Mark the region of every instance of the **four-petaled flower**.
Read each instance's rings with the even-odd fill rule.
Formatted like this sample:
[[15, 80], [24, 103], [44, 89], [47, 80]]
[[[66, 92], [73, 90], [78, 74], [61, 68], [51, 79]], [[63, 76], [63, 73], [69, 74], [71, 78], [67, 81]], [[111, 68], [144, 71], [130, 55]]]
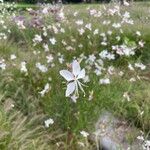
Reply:
[[71, 66], [72, 67], [72, 71], [71, 72], [67, 70], [62, 70], [60, 71], [60, 75], [65, 78], [68, 82], [65, 96], [68, 97], [75, 92], [75, 95], [79, 96], [77, 95], [79, 95], [78, 90], [80, 89], [85, 95], [85, 93], [82, 87], [83, 85], [79, 80], [79, 79], [83, 79], [85, 76], [85, 69], [82, 69], [81, 71], [80, 65], [77, 60], [74, 60]]

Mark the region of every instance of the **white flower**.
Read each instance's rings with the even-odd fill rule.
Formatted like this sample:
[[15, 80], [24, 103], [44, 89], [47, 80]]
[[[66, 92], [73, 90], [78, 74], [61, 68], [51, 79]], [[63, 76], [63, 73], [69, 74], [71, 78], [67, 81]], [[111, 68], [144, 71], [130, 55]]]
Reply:
[[47, 67], [46, 66], [41, 64], [42, 63], [36, 63], [36, 66], [40, 71], [44, 73], [48, 71]]
[[130, 18], [130, 13], [126, 11], [123, 15], [124, 18]]
[[81, 44], [78, 45], [79, 48], [83, 48], [83, 45]]
[[78, 14], [78, 12], [74, 12], [73, 16], [75, 16], [75, 18]]
[[115, 73], [114, 70], [115, 72], [115, 68], [113, 66], [109, 66], [108, 69], [108, 73], [111, 75]]
[[93, 91], [89, 91], [89, 95], [88, 99], [90, 102], [93, 98], [94, 91], [92, 90]]
[[132, 65], [130, 64], [129, 63], [128, 68], [132, 71], [134, 71], [134, 69]]
[[112, 46], [112, 49], [116, 51], [116, 53], [120, 55], [120, 56], [125, 55], [126, 56], [135, 55], [135, 47], [131, 47], [133, 48], [127, 46], [123, 44], [124, 45], [118, 46], [119, 45], [115, 46]]
[[146, 140], [144, 146], [146, 150], [150, 150], [150, 140]]
[[97, 35], [99, 33], [99, 29], [95, 29], [93, 33], [95, 35]]
[[106, 58], [110, 60], [114, 60], [115, 59], [115, 55], [111, 53], [106, 50], [103, 50], [103, 51], [99, 53], [99, 55], [102, 59], [106, 59]]
[[120, 28], [121, 26], [121, 24], [119, 23], [114, 23], [111, 25], [115, 28]]
[[136, 35], [141, 36], [141, 32], [140, 31], [136, 31]]
[[53, 62], [53, 58], [54, 59], [51, 53], [50, 55], [46, 56], [47, 60], [47, 63], [49, 63]]
[[119, 41], [121, 40], [121, 37], [120, 36], [116, 36], [116, 40]]
[[86, 75], [83, 80], [84, 80], [84, 84], [86, 82], [90, 82], [89, 76], [87, 75]]
[[60, 32], [65, 33], [65, 29], [63, 27], [62, 29], [61, 27]]
[[73, 102], [76, 103], [78, 98], [78, 96], [76, 96], [75, 94], [70, 97]]
[[110, 79], [108, 78], [103, 78], [105, 79], [100, 79], [99, 83], [100, 81], [100, 84], [110, 84]]
[[1, 60], [0, 61], [0, 69], [5, 70], [6, 68], [6, 64], [4, 62], [6, 61], [3, 59]]
[[62, 64], [64, 61], [64, 57], [62, 56], [58, 58], [59, 62]]
[[101, 33], [100, 36], [105, 37], [106, 37], [106, 34], [105, 33]]
[[39, 43], [43, 40], [42, 39], [41, 35], [38, 35], [36, 34], [33, 40], [33, 42], [38, 43]]
[[54, 44], [55, 46], [56, 40], [55, 38], [50, 38], [49, 40], [53, 46]]
[[146, 66], [141, 63], [135, 63], [135, 67], [142, 69], [140, 70], [145, 70], [146, 68]]
[[26, 63], [27, 62], [21, 62], [21, 72], [27, 72]]
[[97, 12], [97, 10], [93, 9], [92, 10], [91, 8], [90, 13], [91, 16], [96, 14]]
[[94, 54], [93, 54], [89, 55], [88, 61], [89, 60], [90, 62], [94, 62], [96, 58]]
[[99, 55], [102, 59], [103, 59], [107, 58], [108, 52], [107, 50], [104, 50], [100, 52]]
[[85, 28], [86, 28], [90, 30], [91, 31], [92, 30], [91, 25], [91, 23], [87, 24], [86, 23]]
[[108, 53], [107, 58], [110, 60], [114, 60], [115, 59], [115, 55], [110, 53]]
[[65, 16], [62, 8], [58, 13], [57, 15], [57, 19], [60, 20], [64, 20], [65, 18]]
[[128, 92], [125, 92], [123, 95], [124, 98], [128, 101], [130, 101], [130, 98]]
[[44, 9], [43, 7], [42, 13], [44, 14], [48, 14], [48, 8], [46, 6]]
[[16, 23], [20, 30], [21, 29], [25, 29], [26, 27], [24, 25], [24, 21], [17, 21]]
[[62, 40], [61, 42], [65, 47], [67, 44], [65, 40]]
[[10, 59], [12, 60], [16, 59], [16, 55], [12, 54], [11, 56], [10, 54]]
[[79, 34], [82, 35], [84, 35], [82, 34], [86, 31], [82, 28], [80, 29], [78, 29]]
[[77, 20], [75, 23], [78, 25], [82, 25], [83, 24], [83, 20]]
[[133, 77], [128, 80], [131, 82], [135, 82], [137, 80]]
[[49, 83], [47, 83], [42, 91], [38, 92], [40, 93], [42, 97], [47, 93], [48, 93], [49, 89], [50, 91], [50, 87]]
[[57, 34], [59, 32], [56, 26], [53, 25], [51, 28], [52, 28], [55, 34]]
[[123, 76], [124, 74], [123, 70], [122, 72], [121, 70], [118, 74], [119, 76]]
[[80, 133], [83, 137], [87, 138], [89, 135], [89, 133], [85, 131], [81, 131]]
[[110, 31], [107, 31], [108, 36], [109, 35], [112, 35], [112, 31], [108, 30]]
[[47, 44], [43, 44], [43, 48], [45, 49], [45, 52], [49, 51], [49, 48]]
[[78, 89], [80, 89], [85, 95], [85, 93], [82, 87], [83, 85], [79, 80], [79, 79], [83, 79], [85, 76], [85, 69], [82, 69], [81, 71], [80, 65], [77, 60], [74, 60], [72, 64], [72, 70], [71, 72], [67, 70], [62, 70], [60, 71], [60, 75], [65, 78], [68, 82], [66, 92], [66, 97], [71, 96], [69, 95], [73, 94], [74, 91], [76, 96], [77, 95], [78, 97], [79, 93], [78, 95]]
[[144, 112], [145, 111], [140, 111], [140, 115], [143, 116]]
[[94, 73], [98, 76], [102, 74], [101, 69], [95, 69]]
[[124, 5], [127, 6], [131, 5], [126, 1], [124, 1]]
[[144, 47], [145, 42], [141, 41], [138, 42], [138, 43], [140, 47]]
[[144, 141], [144, 137], [142, 136], [138, 136], [137, 139], [143, 141]]
[[50, 118], [44, 121], [45, 125], [46, 129], [47, 128], [51, 125], [54, 124], [54, 120]]

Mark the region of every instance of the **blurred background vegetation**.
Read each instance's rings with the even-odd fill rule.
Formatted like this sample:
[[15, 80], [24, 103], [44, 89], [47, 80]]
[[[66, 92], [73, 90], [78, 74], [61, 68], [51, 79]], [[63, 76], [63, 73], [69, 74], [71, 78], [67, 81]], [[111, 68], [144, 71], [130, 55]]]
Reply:
[[[5, 2], [10, 2], [25, 3], [33, 4], [38, 3], [49, 3], [56, 2], [71, 3], [83, 3], [81, 2], [90, 3], [96, 2], [105, 3], [109, 3], [111, 1], [115, 1], [117, 0], [5, 0]], [[149, 2], [150, 0], [134, 0], [134, 1], [140, 1], [144, 1]], [[117, 1], [122, 1], [123, 0], [119, 0]], [[133, 1], [131, 0], [128, 1]]]

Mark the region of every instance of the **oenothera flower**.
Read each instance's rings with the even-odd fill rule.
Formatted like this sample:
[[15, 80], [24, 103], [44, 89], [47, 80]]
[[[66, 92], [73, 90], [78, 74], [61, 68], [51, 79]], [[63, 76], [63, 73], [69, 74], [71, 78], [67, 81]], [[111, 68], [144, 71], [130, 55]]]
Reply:
[[77, 95], [79, 95], [78, 92], [79, 88], [85, 95], [85, 93], [82, 87], [83, 85], [79, 80], [84, 78], [85, 76], [85, 69], [82, 69], [81, 71], [80, 65], [77, 60], [74, 60], [71, 67], [73, 69], [70, 71], [66, 70], [62, 70], [60, 71], [60, 75], [65, 78], [68, 82], [65, 96], [68, 97], [74, 93], [75, 91], [75, 95], [79, 96]]

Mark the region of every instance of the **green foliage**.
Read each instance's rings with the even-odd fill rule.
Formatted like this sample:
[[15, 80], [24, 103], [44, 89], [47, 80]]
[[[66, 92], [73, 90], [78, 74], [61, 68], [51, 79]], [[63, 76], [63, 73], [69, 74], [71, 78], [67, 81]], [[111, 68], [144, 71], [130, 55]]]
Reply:
[[[66, 64], [59, 64], [56, 58], [58, 51], [64, 54], [65, 59], [70, 63], [75, 55], [77, 58], [83, 51], [86, 56], [92, 53], [98, 53], [104, 49], [104, 47], [100, 46], [98, 37], [94, 36], [87, 31], [83, 37], [78, 34], [73, 23], [75, 21], [70, 12], [81, 11], [80, 16], [87, 22], [91, 21], [94, 27], [102, 30], [103, 32], [108, 30], [92, 18], [89, 18], [89, 15], [84, 12], [89, 5], [75, 5], [65, 6], [65, 12], [69, 20], [69, 27], [64, 24], [65, 34], [57, 34], [58, 44], [54, 47], [49, 44], [50, 51], [54, 56], [54, 60], [56, 65], [54, 69], [49, 68], [48, 72], [43, 75], [35, 69], [36, 60], [45, 62], [45, 55], [41, 53], [40, 58], [33, 54], [33, 50], [40, 52], [44, 51], [40, 45], [33, 48], [32, 41], [33, 38], [38, 29], [28, 28], [21, 32], [14, 24], [10, 24], [12, 31], [8, 40], [4, 42], [0, 42], [0, 54], [7, 62], [9, 69], [2, 72], [0, 71], [0, 123], [0, 149], [20, 149], [24, 150], [33, 149], [37, 150], [52, 149], [64, 149], [79, 150], [84, 148], [78, 146], [78, 141], [83, 141], [86, 146], [85, 150], [91, 148], [84, 139], [79, 136], [81, 130], [93, 132], [95, 123], [103, 110], [109, 110], [117, 116], [126, 118], [131, 124], [133, 124], [147, 133], [150, 131], [150, 123], [149, 119], [150, 111], [150, 96], [149, 92], [150, 88], [150, 69], [146, 72], [139, 72], [143, 78], [139, 81], [134, 83], [129, 82], [129, 80], [133, 74], [124, 66], [131, 62], [135, 62], [135, 60], [143, 60], [149, 63], [150, 57], [150, 27], [150, 23], [144, 16], [147, 5], [142, 8], [138, 4], [130, 10], [136, 23], [136, 26], [130, 28], [126, 27], [123, 28], [125, 33], [121, 37], [123, 43], [130, 47], [135, 47], [137, 44], [137, 39], [135, 36], [135, 31], [140, 30], [142, 33], [143, 39], [146, 43], [146, 45], [135, 58], [128, 58], [118, 59], [114, 62], [105, 65], [115, 65], [118, 73], [123, 67], [125, 71], [124, 77], [113, 75], [111, 84], [106, 86], [104, 85], [99, 85], [98, 77], [94, 74], [89, 75], [93, 82], [87, 83], [87, 87], [85, 87], [86, 97], [81, 97], [76, 103], [72, 103], [69, 98], [65, 98], [65, 86], [62, 79], [59, 74], [59, 70], [66, 68]], [[76, 48], [81, 41], [84, 46], [82, 50], [68, 52], [61, 44], [61, 39], [64, 39], [67, 43], [72, 44], [70, 37], [74, 37], [77, 43]], [[52, 88], [43, 98], [38, 94], [43, 88], [50, 76], [53, 80], [49, 82]], [[44, 120], [48, 117], [53, 117], [55, 124], [46, 130], [43, 126]], [[20, 62], [25, 60], [28, 64], [29, 74], [27, 75], [20, 72]], [[12, 60], [9, 59], [11, 54], [15, 54], [17, 57], [14, 68]], [[123, 97], [124, 92], [128, 92], [131, 100], [127, 102]], [[110, 45], [115, 44], [115, 33], [109, 38]], [[91, 101], [87, 99], [89, 94], [88, 92], [93, 90], [94, 95]], [[15, 103], [15, 107], [8, 111], [9, 107], [7, 101]], [[86, 38], [89, 33], [93, 42], [91, 46]], [[54, 19], [44, 18], [49, 22], [53, 23]], [[97, 9], [101, 8], [96, 5], [91, 6]], [[49, 31], [48, 35], [53, 35], [53, 33]], [[144, 20], [144, 29], [141, 20]], [[86, 66], [81, 61], [81, 66]], [[140, 115], [142, 111], [144, 111], [144, 115]], [[139, 17], [139, 13], [143, 14]]]

